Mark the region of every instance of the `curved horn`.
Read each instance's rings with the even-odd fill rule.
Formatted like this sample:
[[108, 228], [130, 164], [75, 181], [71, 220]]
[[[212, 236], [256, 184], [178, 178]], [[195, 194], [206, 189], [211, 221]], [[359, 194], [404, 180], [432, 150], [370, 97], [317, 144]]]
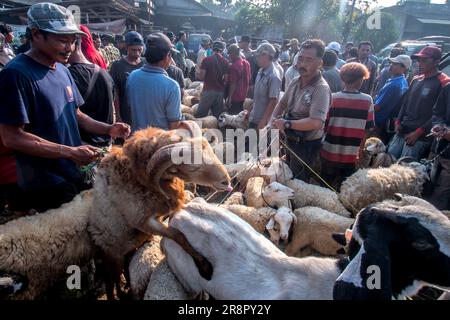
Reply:
[[173, 164], [171, 157], [172, 153], [174, 149], [183, 149], [191, 151], [192, 147], [191, 143], [187, 142], [182, 142], [163, 147], [158, 150], [151, 158], [147, 166], [147, 172], [153, 175], [152, 181], [158, 188], [160, 192], [164, 195], [166, 199], [170, 199], [166, 192], [163, 191], [160, 185], [160, 180], [162, 176]]
[[200, 128], [196, 122], [192, 121], [183, 121], [182, 120], [181, 125], [190, 132], [192, 138], [198, 138], [203, 136], [202, 132]]

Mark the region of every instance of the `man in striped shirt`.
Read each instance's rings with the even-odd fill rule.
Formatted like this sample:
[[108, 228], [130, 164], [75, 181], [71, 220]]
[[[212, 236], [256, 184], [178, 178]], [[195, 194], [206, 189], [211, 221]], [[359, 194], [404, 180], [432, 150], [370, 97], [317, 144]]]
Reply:
[[343, 91], [333, 94], [331, 107], [328, 115], [325, 140], [321, 151], [322, 165], [322, 177], [334, 187], [339, 188], [341, 184], [346, 178], [354, 173], [356, 169], [355, 165], [357, 161], [360, 150], [365, 141], [366, 136], [366, 132], [374, 127], [374, 110], [372, 97], [359, 91], [363, 83], [369, 76], [369, 71], [365, 65], [358, 63], [348, 63], [341, 68], [340, 72], [340, 76], [345, 85]]

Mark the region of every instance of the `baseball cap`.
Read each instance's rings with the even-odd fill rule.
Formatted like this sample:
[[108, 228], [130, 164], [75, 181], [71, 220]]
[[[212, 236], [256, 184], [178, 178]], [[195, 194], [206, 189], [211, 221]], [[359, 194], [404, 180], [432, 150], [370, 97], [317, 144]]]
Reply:
[[125, 37], [125, 42], [127, 46], [133, 46], [135, 45], [144, 46], [144, 42], [143, 38], [138, 32], [134, 31], [131, 31], [127, 33]]
[[330, 42], [326, 48], [328, 50], [332, 50], [339, 53], [341, 50], [341, 45], [337, 42]]
[[37, 28], [44, 31], [55, 34], [67, 35], [72, 34], [79, 34], [84, 36], [88, 36], [79, 29], [70, 10], [56, 4], [44, 2], [32, 5], [27, 11], [28, 21], [28, 28]]
[[412, 63], [411, 58], [407, 55], [398, 55], [397, 57], [393, 58], [389, 58], [389, 61], [393, 63], [397, 63], [401, 64], [408, 69], [411, 67]]
[[414, 58], [431, 58], [435, 60], [440, 60], [442, 56], [442, 51], [440, 48], [433, 46], [428, 46], [424, 48], [419, 52], [419, 53], [412, 56]]
[[224, 42], [220, 41], [214, 41], [213, 46], [213, 50], [218, 50], [223, 51], [225, 49], [225, 45]]
[[175, 49], [175, 47], [167, 36], [160, 32], [150, 34], [146, 39], [146, 42], [147, 50], [159, 50], [167, 52], [179, 53], [179, 51]]
[[269, 43], [263, 43], [257, 48], [256, 53], [256, 55], [261, 55], [266, 54], [272, 57], [274, 57], [276, 54], [276, 49]]

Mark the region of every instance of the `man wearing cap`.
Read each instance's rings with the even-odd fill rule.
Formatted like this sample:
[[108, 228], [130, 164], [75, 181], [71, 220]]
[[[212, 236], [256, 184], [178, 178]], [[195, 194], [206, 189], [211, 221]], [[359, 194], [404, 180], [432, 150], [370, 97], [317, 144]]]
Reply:
[[200, 70], [201, 64], [204, 58], [206, 58], [208, 55], [208, 49], [210, 49], [212, 40], [208, 38], [204, 38], [206, 39], [202, 39], [201, 46], [201, 47], [197, 55], [197, 60], [195, 70], [196, 77], [197, 79], [200, 72]]
[[433, 46], [428, 46], [412, 57], [418, 60], [420, 75], [415, 77], [412, 82], [402, 101], [402, 105], [399, 114], [395, 123], [395, 128], [396, 134], [391, 141], [389, 145], [388, 152], [397, 158], [406, 157], [411, 157], [417, 161], [428, 154], [431, 143], [431, 139], [427, 137], [432, 128], [432, 116], [433, 108], [442, 89], [446, 84], [450, 83], [450, 78], [446, 75], [438, 70], [439, 63], [442, 55], [441, 49]]
[[383, 62], [380, 68], [380, 72], [375, 82], [375, 88], [373, 94], [376, 97], [389, 79], [393, 76], [390, 71], [390, 59], [398, 56], [405, 53], [403, 48], [393, 48], [390, 53], [390, 57], [386, 58]]
[[371, 54], [373, 49], [372, 43], [368, 41], [364, 41], [359, 44], [358, 49], [358, 57], [350, 59], [346, 61], [347, 63], [351, 62], [355, 62], [364, 64], [368, 69], [370, 74], [370, 78], [364, 81], [360, 91], [367, 94], [371, 95], [377, 75], [377, 66], [375, 62], [370, 59]]
[[128, 76], [135, 70], [142, 68], [144, 62], [141, 57], [144, 49], [144, 42], [142, 37], [138, 32], [132, 31], [127, 33], [125, 39], [127, 54], [118, 61], [113, 62], [110, 72], [115, 84], [115, 97], [114, 101], [115, 105], [116, 119], [131, 125], [131, 116], [126, 95], [126, 84]]
[[154, 33], [146, 38], [146, 53], [145, 51], [146, 64], [140, 69], [132, 72], [128, 78], [126, 90], [131, 111], [132, 123], [132, 132], [149, 127], [157, 127], [166, 130], [172, 130], [178, 128], [182, 119], [180, 88], [177, 82], [169, 77], [166, 71], [172, 62], [172, 54], [177, 52], [167, 36], [162, 33]]
[[405, 75], [411, 66], [412, 62], [409, 56], [405, 55], [398, 55], [397, 57], [388, 59], [391, 63], [389, 71], [392, 76], [386, 83], [380, 91], [375, 100], [375, 104], [374, 108], [375, 112], [375, 123], [377, 132], [380, 137], [386, 144], [390, 138], [387, 131], [388, 121], [392, 117], [396, 107], [405, 93], [408, 89], [408, 84]]
[[109, 69], [111, 69], [112, 63], [121, 59], [121, 57], [120, 50], [114, 46], [113, 42], [114, 42], [113, 36], [108, 34], [107, 34], [105, 35], [104, 35], [102, 40], [104, 45], [103, 49], [104, 53], [104, 57], [107, 63]]
[[[322, 76], [320, 70], [325, 49], [324, 43], [320, 40], [306, 40], [302, 45], [298, 55], [297, 69], [299, 70], [300, 76], [294, 79], [287, 89], [285, 94], [278, 104], [272, 115], [269, 125], [274, 128], [284, 132], [288, 145], [292, 151], [296, 154], [311, 167], [313, 167], [318, 158], [322, 144], [325, 122], [331, 102], [331, 91], [327, 83]], [[294, 176], [307, 182], [312, 174], [288, 151], [289, 165], [294, 174]]]
[[327, 45], [326, 50], [331, 50], [335, 52], [337, 56], [336, 68], [339, 70], [346, 62], [343, 60], [339, 58], [340, 53], [341, 49], [341, 45], [337, 42], [332, 42]]
[[256, 49], [256, 57], [258, 65], [260, 69], [257, 75], [254, 87], [254, 103], [249, 118], [249, 129], [258, 129], [260, 130], [266, 127], [269, 121], [273, 111], [278, 101], [281, 89], [282, 81], [281, 76], [275, 67], [273, 62], [276, 55], [276, 50], [270, 43], [263, 43]]
[[228, 62], [222, 55], [225, 45], [222, 41], [215, 41], [213, 44], [213, 55], [204, 59], [202, 62], [199, 74], [199, 79], [204, 81], [204, 85], [198, 108], [195, 117], [200, 118], [208, 116], [210, 110], [217, 119], [224, 110], [225, 75], [228, 73]]
[[16, 151], [18, 185], [25, 190], [27, 195], [23, 200], [29, 207], [41, 211], [58, 207], [62, 204], [71, 201], [76, 194], [90, 186], [85, 183], [82, 173], [76, 165], [85, 165], [99, 158], [100, 149], [90, 146], [82, 146], [78, 127], [95, 134], [126, 138], [131, 130], [127, 125], [118, 123], [110, 125], [96, 121], [82, 113], [79, 108], [84, 102], [66, 66], [78, 35], [85, 35], [78, 28], [70, 11], [63, 7], [50, 3], [39, 3], [29, 7], [28, 15], [31, 50], [15, 58], [0, 74], [0, 136], [4, 145]]

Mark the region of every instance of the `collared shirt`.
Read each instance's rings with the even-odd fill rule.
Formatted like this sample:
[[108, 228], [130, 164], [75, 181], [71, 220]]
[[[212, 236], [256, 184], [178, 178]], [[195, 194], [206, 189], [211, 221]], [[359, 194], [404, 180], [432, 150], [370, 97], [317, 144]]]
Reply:
[[169, 123], [182, 120], [180, 87], [177, 82], [169, 77], [167, 73], [164, 69], [146, 64], [140, 69], [132, 72], [128, 78], [126, 89], [129, 105], [131, 110], [132, 126], [132, 132], [149, 127], [157, 127], [165, 130], [169, 130]]
[[272, 98], [278, 99], [281, 89], [282, 81], [278, 72], [272, 63], [268, 68], [264, 69], [260, 69], [257, 75], [254, 88], [254, 106], [251, 112], [249, 119], [251, 123], [259, 125], [259, 124], [263, 118], [270, 100]]
[[377, 127], [383, 127], [387, 122], [396, 105], [399, 103], [404, 94], [408, 89], [408, 84], [404, 76], [401, 75], [396, 77], [389, 79], [381, 90], [375, 101], [375, 105], [379, 105], [380, 109], [379, 111], [375, 111], [375, 122]]
[[360, 90], [363, 93], [369, 94], [370, 95], [373, 89], [374, 84], [377, 74], [377, 66], [375, 62], [368, 58], [364, 61], [360, 61], [359, 58], [354, 58], [347, 60], [347, 63], [354, 62], [355, 62], [363, 64], [368, 68], [370, 75], [369, 79], [365, 80]]
[[[320, 120], [325, 124], [325, 122], [331, 102], [331, 91], [329, 86], [322, 76], [319, 75], [301, 89], [300, 84], [301, 75], [293, 80], [287, 89], [285, 94], [281, 100], [282, 104], [287, 106], [287, 111], [291, 119], [298, 120], [308, 118]], [[321, 139], [324, 133], [324, 128], [323, 128], [306, 132], [305, 136], [305, 140], [310, 141]]]

